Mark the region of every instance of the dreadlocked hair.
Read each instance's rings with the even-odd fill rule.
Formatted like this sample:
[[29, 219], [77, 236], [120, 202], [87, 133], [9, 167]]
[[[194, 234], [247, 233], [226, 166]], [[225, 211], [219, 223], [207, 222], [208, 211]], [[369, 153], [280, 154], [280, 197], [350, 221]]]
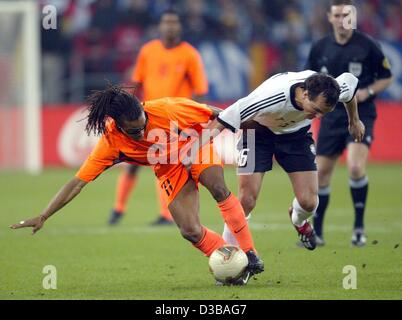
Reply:
[[134, 94], [129, 93], [121, 86], [109, 84], [104, 90], [95, 91], [87, 97], [86, 101], [88, 105], [87, 109], [89, 113], [85, 130], [89, 136], [92, 131], [96, 136], [105, 133], [107, 120], [109, 117], [115, 120], [115, 122], [120, 126], [123, 120], [132, 121], [136, 120], [141, 116], [143, 109], [141, 104]]

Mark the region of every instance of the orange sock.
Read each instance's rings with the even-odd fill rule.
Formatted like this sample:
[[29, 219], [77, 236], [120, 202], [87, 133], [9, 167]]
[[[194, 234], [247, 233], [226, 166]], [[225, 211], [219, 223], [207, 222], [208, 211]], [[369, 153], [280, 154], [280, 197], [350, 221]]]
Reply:
[[137, 176], [135, 175], [130, 174], [124, 171], [119, 176], [117, 184], [116, 193], [116, 197], [114, 209], [119, 212], [124, 213], [126, 209], [126, 206], [128, 198], [137, 181]]
[[157, 195], [159, 199], [160, 213], [161, 216], [168, 220], [173, 221], [173, 218], [168, 208], [167, 202], [163, 193], [163, 191], [160, 186], [158, 180], [156, 180], [156, 183]]
[[256, 252], [251, 234], [249, 230], [248, 224], [245, 215], [244, 211], [239, 201], [235, 195], [231, 194], [226, 200], [225, 200], [217, 204], [220, 210], [224, 220], [235, 237], [238, 242], [241, 249], [245, 252], [252, 250]]
[[208, 257], [217, 249], [224, 245], [226, 243], [225, 242], [222, 237], [218, 234], [210, 230], [203, 226], [202, 225], [203, 231], [203, 235], [201, 239], [198, 243], [192, 245], [201, 251]]

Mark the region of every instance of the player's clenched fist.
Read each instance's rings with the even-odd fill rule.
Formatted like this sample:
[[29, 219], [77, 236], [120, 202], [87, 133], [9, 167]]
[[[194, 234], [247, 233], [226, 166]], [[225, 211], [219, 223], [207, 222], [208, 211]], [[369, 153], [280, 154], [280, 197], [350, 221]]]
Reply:
[[355, 142], [361, 142], [363, 139], [365, 132], [365, 127], [362, 121], [360, 121], [360, 120], [356, 122], [352, 124], [352, 122], [349, 126], [349, 132], [352, 136], [353, 137]]

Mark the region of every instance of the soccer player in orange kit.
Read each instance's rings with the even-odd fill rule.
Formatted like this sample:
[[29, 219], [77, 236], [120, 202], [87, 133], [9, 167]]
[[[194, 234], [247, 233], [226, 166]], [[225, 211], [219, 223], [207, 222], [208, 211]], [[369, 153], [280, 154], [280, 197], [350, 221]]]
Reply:
[[[213, 155], [213, 142], [210, 142], [198, 151], [199, 161], [186, 167], [183, 163], [174, 159], [174, 150], [179, 153], [189, 145], [187, 139], [182, 139], [182, 132], [202, 134], [203, 125], [216, 118], [219, 109], [184, 98], [164, 98], [141, 103], [135, 96], [116, 86], [109, 86], [106, 90], [94, 92], [88, 99], [89, 112], [86, 130], [88, 134], [92, 132], [102, 135], [98, 143], [72, 180], [66, 183], [40, 215], [10, 226], [14, 229], [32, 227], [34, 233], [41, 229], [46, 220], [77, 196], [85, 185], [96, 178], [108, 168], [122, 161], [138, 165], [152, 165], [159, 182], [164, 191], [170, 211], [182, 235], [207, 256], [211, 255], [213, 251], [226, 243], [221, 236], [201, 225], [199, 218], [199, 202], [198, 181], [207, 188], [216, 201], [222, 216], [236, 238], [241, 248], [247, 255], [249, 263], [244, 274], [232, 284], [242, 285], [247, 283], [250, 276], [264, 271], [264, 265], [257, 255], [242, 206], [237, 198], [227, 188], [224, 179], [222, 164], [211, 162], [211, 153], [214, 160], [219, 158]], [[167, 162], [153, 161], [163, 154], [169, 155]]]
[[[131, 80], [136, 86], [142, 88], [143, 100], [145, 101], [167, 97], [183, 97], [199, 101], [208, 91], [208, 85], [202, 62], [201, 57], [195, 48], [188, 43], [181, 40], [181, 26], [179, 14], [173, 10], [167, 10], [162, 13], [159, 25], [160, 39], [153, 40], [145, 44], [141, 49], [139, 53]], [[116, 197], [114, 206], [109, 219], [109, 224], [113, 225], [119, 222], [126, 210], [126, 207], [129, 196], [136, 183], [138, 167], [137, 165], [130, 165], [119, 176], [116, 188]], [[160, 215], [153, 224], [156, 225], [168, 225], [173, 223], [172, 217], [161, 193], [161, 189], [157, 186], [157, 193], [159, 197], [160, 209]]]

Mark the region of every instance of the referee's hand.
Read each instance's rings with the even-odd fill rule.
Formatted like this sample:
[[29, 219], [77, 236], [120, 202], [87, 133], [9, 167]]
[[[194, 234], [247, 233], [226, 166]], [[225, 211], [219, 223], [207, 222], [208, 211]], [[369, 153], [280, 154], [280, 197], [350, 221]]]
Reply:
[[350, 123], [349, 126], [349, 132], [354, 139], [354, 142], [361, 142], [363, 139], [365, 132], [365, 127], [361, 120], [358, 121], [353, 123]]

